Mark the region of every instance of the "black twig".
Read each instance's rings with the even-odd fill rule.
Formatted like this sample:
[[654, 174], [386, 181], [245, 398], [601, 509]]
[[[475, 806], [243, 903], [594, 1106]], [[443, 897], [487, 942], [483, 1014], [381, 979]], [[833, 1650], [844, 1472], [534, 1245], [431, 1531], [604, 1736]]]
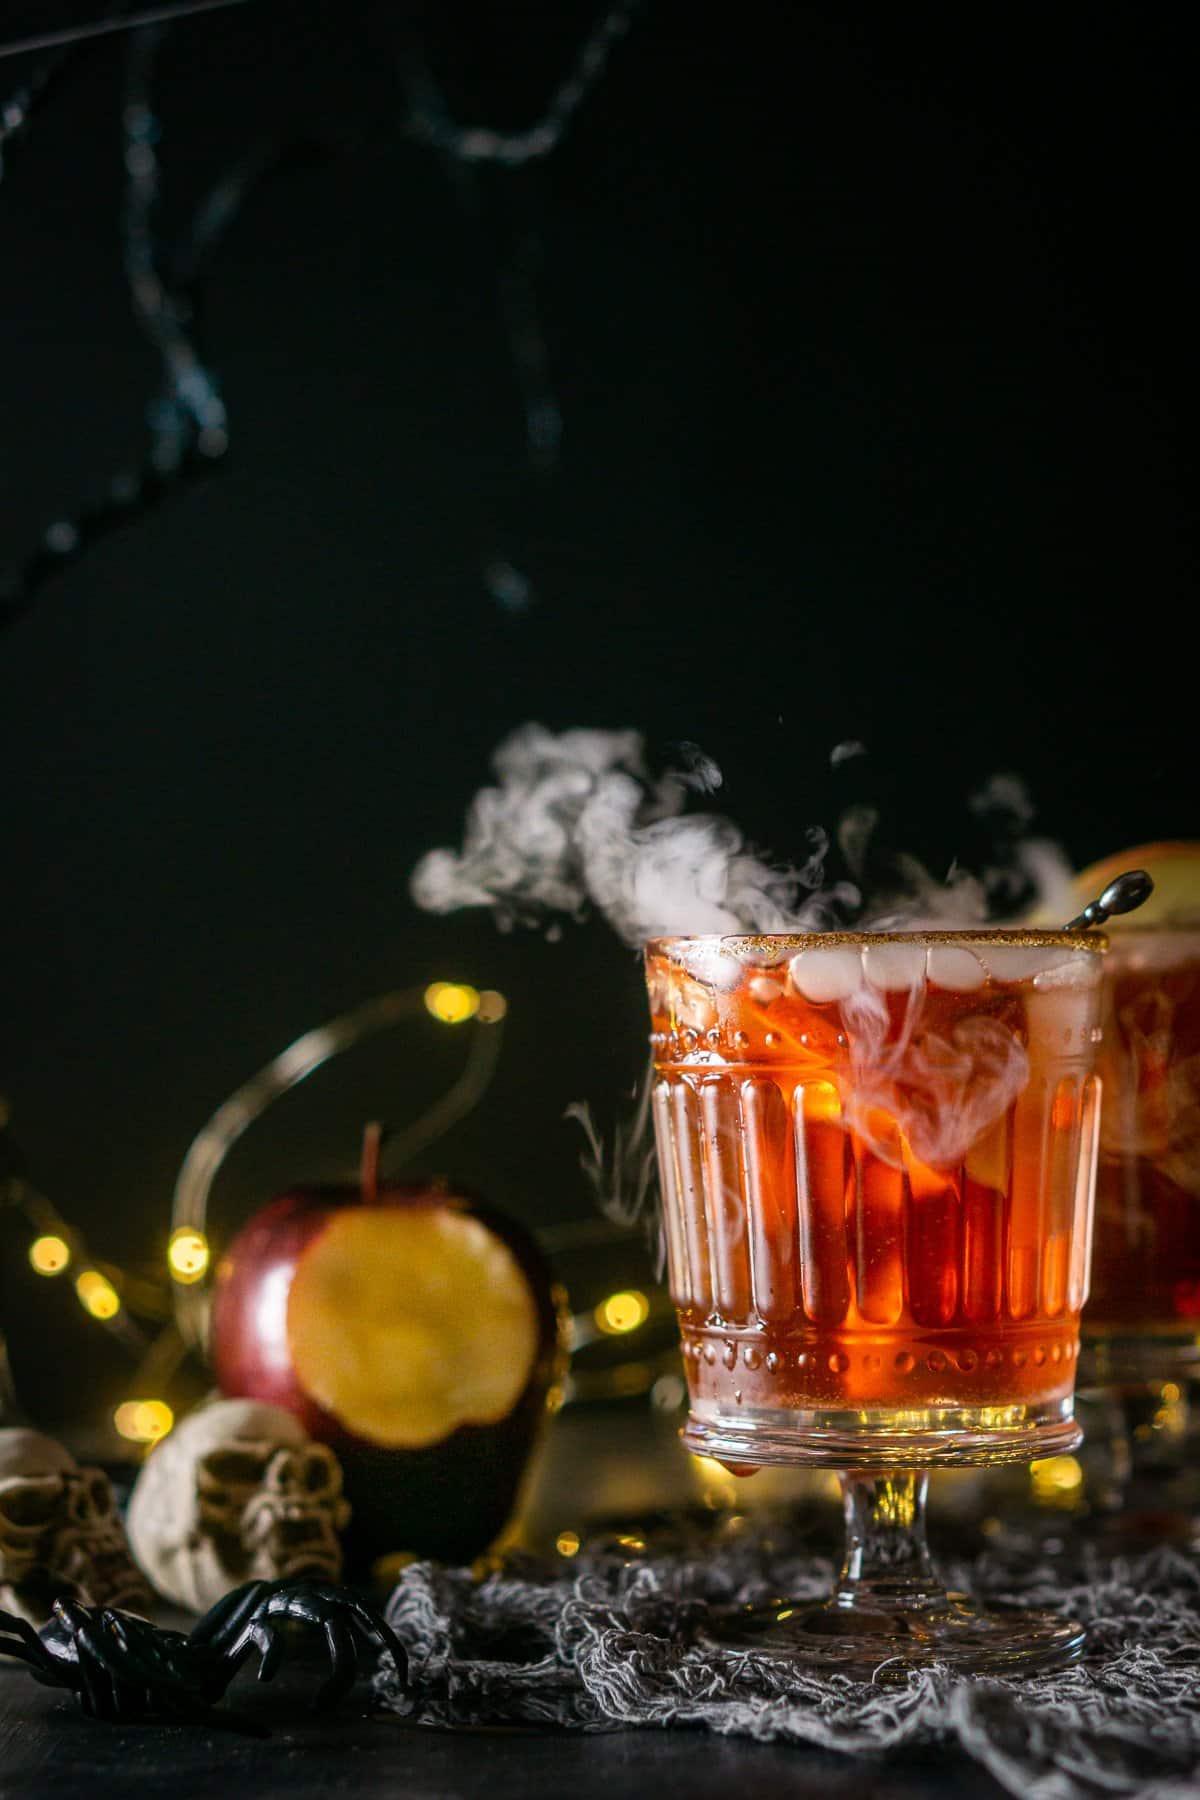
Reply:
[[550, 154], [557, 146], [577, 112], [604, 73], [614, 46], [626, 35], [642, 0], [617, 0], [584, 41], [567, 76], [555, 90], [538, 122], [523, 131], [505, 132], [487, 126], [465, 125], [452, 118], [439, 87], [425, 63], [414, 63], [403, 79], [409, 106], [407, 130], [412, 137], [463, 163], [493, 162], [513, 169]]
[[155, 228], [161, 189], [160, 124], [152, 103], [152, 74], [167, 28], [161, 24], [139, 31], [131, 41], [122, 105], [126, 183], [121, 219], [122, 254], [135, 320], [162, 360], [162, 384], [147, 410], [150, 441], [141, 467], [117, 472], [98, 495], [50, 524], [27, 560], [0, 576], [0, 630], [28, 613], [44, 585], [109, 532], [156, 508], [169, 496], [215, 469], [225, 458], [229, 441], [228, 415], [216, 379], [199, 352], [196, 328], [202, 284], [215, 252], [252, 189], [270, 173], [301, 160], [310, 161], [320, 146], [265, 140], [249, 149], [221, 176], [198, 207], [187, 232], [172, 247], [161, 243]]

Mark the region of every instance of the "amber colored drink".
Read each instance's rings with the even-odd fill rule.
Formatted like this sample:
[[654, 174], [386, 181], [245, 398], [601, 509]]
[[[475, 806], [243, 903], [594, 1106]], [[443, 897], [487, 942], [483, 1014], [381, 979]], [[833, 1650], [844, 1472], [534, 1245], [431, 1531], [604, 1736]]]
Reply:
[[1099, 1089], [1093, 1072], [1103, 944], [1086, 934], [993, 932], [672, 939], [647, 946], [655, 1077], [653, 1098], [672, 1295], [678, 1309], [691, 1397], [690, 1446], [732, 1462], [929, 1463], [1032, 1455], [1075, 1441], [1072, 1402], [1080, 1313], [1087, 1291]]
[[1092, 1291], [1083, 1323], [1086, 1336], [1170, 1339], [1190, 1343], [1200, 1340], [1200, 931], [1128, 927], [1113, 936], [1104, 987], [1104, 1036], [1100, 1064], [1104, 1084], [1096, 1206], [1096, 1237]]

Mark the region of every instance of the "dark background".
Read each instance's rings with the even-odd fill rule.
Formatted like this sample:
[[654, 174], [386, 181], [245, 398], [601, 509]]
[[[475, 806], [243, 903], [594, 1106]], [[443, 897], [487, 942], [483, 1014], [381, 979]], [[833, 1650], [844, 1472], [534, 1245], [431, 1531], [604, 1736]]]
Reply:
[[[452, 975], [503, 988], [512, 1007], [502, 1069], [483, 1105], [432, 1157], [531, 1222], [583, 1216], [591, 1206], [565, 1104], [584, 1095], [611, 1118], [637, 1075], [644, 1024], [636, 960], [595, 923], [549, 945], [472, 915], [430, 920], [407, 900], [408, 873], [424, 849], [453, 841], [497, 739], [521, 721], [643, 729], [657, 759], [697, 740], [726, 771], [721, 804], [779, 857], [802, 853], [805, 826], [832, 822], [846, 797], [829, 772], [830, 746], [857, 737], [874, 753], [855, 778], [883, 807], [889, 833], [943, 870], [968, 841], [967, 794], [993, 770], [1017, 769], [1075, 862], [1164, 836], [1197, 836], [1191, 516], [1193, 430], [1184, 424], [1197, 298], [1185, 280], [1194, 196], [1181, 15], [1122, 6], [748, 6], [709, 12], [663, 0], [645, 6], [557, 153], [536, 168], [464, 179], [406, 135], [398, 65], [419, 43], [459, 117], [513, 126], [535, 119], [597, 14], [584, 4], [360, 9], [262, 1], [176, 26], [162, 62], [164, 227], [176, 227], [221, 167], [265, 131], [334, 147], [253, 192], [214, 263], [203, 340], [230, 410], [232, 450], [222, 471], [88, 551], [0, 641], [0, 745], [4, 782], [0, 1081], [35, 1178], [106, 1256], [132, 1263], [161, 1253], [173, 1178], [192, 1135], [229, 1091], [303, 1029], [380, 989]], [[0, 563], [25, 558], [45, 526], [141, 449], [157, 362], [131, 320], [118, 242], [121, 45], [109, 40], [69, 67], [0, 183]], [[232, 1159], [214, 1205], [216, 1238], [288, 1180], [351, 1164], [363, 1118], [410, 1119], [458, 1070], [463, 1042], [430, 1022], [350, 1058], [281, 1104]], [[62, 1285], [34, 1280], [12, 1219], [2, 1229], [12, 1356], [27, 1404], [49, 1421], [79, 1413], [81, 1368], [88, 1396], [119, 1396], [128, 1368]], [[501, 301], [501, 271], [539, 247], [538, 303], [565, 430], [557, 468], [532, 468]], [[500, 560], [529, 579], [533, 603], [513, 612], [484, 575]], [[7, 8], [5, 30], [47, 23], [48, 8]], [[25, 69], [0, 61], [0, 99]]]

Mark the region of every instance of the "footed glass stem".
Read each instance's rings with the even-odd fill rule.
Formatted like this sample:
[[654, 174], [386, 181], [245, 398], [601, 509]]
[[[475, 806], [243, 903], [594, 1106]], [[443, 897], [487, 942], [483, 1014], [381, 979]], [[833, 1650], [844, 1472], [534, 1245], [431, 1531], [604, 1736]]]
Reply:
[[706, 1634], [714, 1643], [780, 1655], [816, 1674], [837, 1672], [872, 1681], [903, 1681], [912, 1670], [940, 1664], [968, 1674], [1018, 1674], [1075, 1660], [1084, 1645], [1084, 1627], [1057, 1615], [1023, 1609], [1009, 1613], [979, 1609], [966, 1595], [948, 1590], [935, 1572], [926, 1541], [925, 1510], [928, 1477], [926, 1473], [842, 1474], [846, 1527], [846, 1553], [833, 1595], [819, 1604], [779, 1602], [727, 1610]]

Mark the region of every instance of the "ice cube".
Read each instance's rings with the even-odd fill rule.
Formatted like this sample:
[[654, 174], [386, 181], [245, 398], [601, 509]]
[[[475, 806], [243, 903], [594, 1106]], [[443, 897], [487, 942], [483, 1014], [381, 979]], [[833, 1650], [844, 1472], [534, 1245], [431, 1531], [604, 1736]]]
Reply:
[[789, 962], [789, 972], [793, 985], [802, 996], [813, 1003], [824, 1003], [846, 999], [861, 987], [863, 979], [862, 958], [856, 949], [831, 948], [801, 951]]
[[[714, 989], [679, 972], [673, 984], [671, 1012], [673, 1025], [681, 1032], [690, 1031], [695, 1034], [696, 1041], [701, 1041], [707, 1032], [718, 1024], [717, 1003]], [[694, 1041], [688, 1048], [695, 1048]]]
[[949, 992], [973, 992], [985, 983], [987, 972], [979, 957], [972, 951], [964, 947], [949, 945], [935, 945], [929, 948], [927, 959], [928, 980]]
[[738, 959], [716, 945], [700, 941], [693, 945], [682, 945], [676, 952], [676, 959], [695, 980], [722, 993], [732, 993], [739, 985], [744, 973]]
[[749, 967], [764, 969], [778, 967], [787, 957], [787, 939], [758, 938], [733, 939], [731, 947], [741, 962]]
[[1103, 957], [1097, 954], [1065, 951], [1063, 960], [1039, 971], [1034, 978], [1034, 987], [1039, 990], [1062, 987], [1087, 988], [1099, 985], [1102, 974]]
[[[1063, 985], [1049, 988], [1035, 987], [1026, 993], [1024, 1000], [1029, 1056], [1034, 1064], [1053, 1063], [1065, 1055], [1086, 1055], [1090, 1048], [1090, 1034], [1098, 1015], [1098, 992], [1095, 987], [1085, 988], [1078, 985]], [[1077, 959], [1091, 961], [1090, 956]]]
[[748, 984], [751, 997], [761, 1005], [770, 1005], [783, 994], [784, 988], [780, 983], [766, 976], [760, 975], [752, 978]]
[[912, 990], [924, 985], [927, 954], [921, 945], [881, 943], [867, 946], [862, 953], [863, 968], [868, 985], [884, 990]]
[[993, 979], [1006, 982], [1027, 981], [1051, 969], [1072, 953], [1053, 946], [989, 945], [983, 948], [982, 953]]

